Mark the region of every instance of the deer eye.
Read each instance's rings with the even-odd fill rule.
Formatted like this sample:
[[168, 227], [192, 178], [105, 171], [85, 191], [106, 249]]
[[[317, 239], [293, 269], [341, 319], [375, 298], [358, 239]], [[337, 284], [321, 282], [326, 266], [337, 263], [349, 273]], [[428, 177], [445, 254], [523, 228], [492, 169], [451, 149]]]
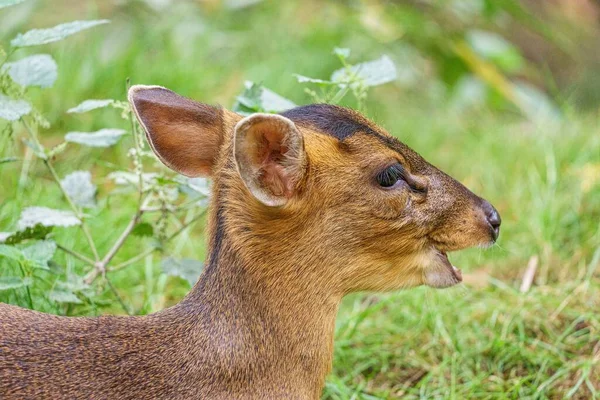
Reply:
[[379, 185], [384, 188], [392, 188], [397, 184], [405, 181], [405, 171], [403, 167], [398, 162], [386, 168], [377, 175], [376, 179]]

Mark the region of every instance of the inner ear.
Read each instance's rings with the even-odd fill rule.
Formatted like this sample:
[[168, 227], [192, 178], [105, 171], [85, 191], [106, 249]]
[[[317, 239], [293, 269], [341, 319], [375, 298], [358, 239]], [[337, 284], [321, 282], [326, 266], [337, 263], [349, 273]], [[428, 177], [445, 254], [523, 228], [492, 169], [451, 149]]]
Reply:
[[234, 151], [236, 163], [240, 176], [251, 193], [261, 202], [270, 206], [279, 206], [284, 204], [297, 193], [298, 185], [305, 171], [306, 158], [302, 136], [292, 121], [279, 115], [269, 114], [254, 114], [238, 122], [235, 131]]

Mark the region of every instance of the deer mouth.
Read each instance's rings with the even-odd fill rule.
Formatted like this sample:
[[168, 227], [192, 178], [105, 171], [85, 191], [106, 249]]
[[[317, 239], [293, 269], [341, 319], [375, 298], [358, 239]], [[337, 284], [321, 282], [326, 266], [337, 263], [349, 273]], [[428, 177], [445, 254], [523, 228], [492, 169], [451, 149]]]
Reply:
[[424, 270], [423, 276], [424, 284], [436, 288], [444, 288], [456, 285], [462, 281], [462, 274], [461, 270], [453, 265], [449, 260], [447, 252], [435, 248], [431, 265]]
[[460, 282], [462, 281], [462, 274], [461, 270], [453, 265], [450, 261], [446, 252], [444, 251], [438, 251], [442, 263], [459, 283]]

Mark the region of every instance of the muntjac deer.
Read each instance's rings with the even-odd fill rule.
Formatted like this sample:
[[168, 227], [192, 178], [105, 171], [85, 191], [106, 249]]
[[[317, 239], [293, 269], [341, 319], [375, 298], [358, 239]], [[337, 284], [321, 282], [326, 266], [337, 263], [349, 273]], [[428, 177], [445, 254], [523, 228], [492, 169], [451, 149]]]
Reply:
[[499, 234], [500, 216], [490, 205], [363, 116], [349, 109], [323, 104], [301, 106], [278, 115], [256, 114], [244, 118], [230, 111], [189, 100], [158, 86], [133, 86], [128, 97], [155, 153], [165, 165], [186, 176], [209, 176], [214, 180], [209, 221], [209, 254], [204, 273], [183, 302], [153, 315], [130, 317], [69, 318], [55, 316], [0, 304], [0, 399], [318, 399], [332, 363], [334, 325], [338, 305], [345, 294], [362, 290], [386, 291], [423, 285], [441, 288], [461, 283], [461, 273], [448, 261], [447, 252], [493, 243]]

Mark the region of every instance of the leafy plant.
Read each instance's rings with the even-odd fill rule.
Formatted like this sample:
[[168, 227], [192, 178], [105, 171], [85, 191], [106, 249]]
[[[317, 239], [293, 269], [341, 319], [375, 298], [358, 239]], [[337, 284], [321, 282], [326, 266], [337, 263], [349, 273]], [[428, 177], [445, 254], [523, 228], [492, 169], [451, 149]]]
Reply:
[[[329, 80], [309, 77], [294, 73], [298, 83], [317, 87], [317, 90], [306, 86], [304, 90], [313, 102], [322, 103], [339, 104], [347, 94], [352, 94], [357, 103], [359, 109], [363, 109], [369, 88], [392, 82], [397, 79], [396, 66], [388, 56], [384, 55], [375, 60], [354, 64], [349, 63], [350, 49], [344, 48], [336, 48], [332, 51], [343, 67], [334, 71]], [[254, 112], [281, 112], [293, 108], [296, 104], [259, 84], [247, 81], [243, 92], [237, 97], [233, 110], [243, 115], [247, 115]]]
[[[86, 266], [84, 275], [68, 277], [67, 281], [54, 280], [49, 290], [42, 290], [47, 300], [54, 303], [83, 303], [94, 299], [89, 289], [101, 276], [120, 302], [118, 295], [108, 280], [107, 273], [133, 264], [154, 251], [165, 250], [163, 246], [204, 215], [206, 192], [201, 190], [198, 180], [189, 180], [164, 173], [145, 173], [145, 164], [159, 164], [153, 154], [144, 148], [144, 140], [127, 102], [109, 99], [84, 101], [66, 112], [78, 114], [110, 106], [119, 112], [130, 129], [106, 128], [93, 132], [67, 132], [62, 143], [47, 149], [39, 138], [39, 131], [50, 126], [42, 112], [33, 107], [28, 95], [28, 88], [36, 86], [45, 89], [51, 88], [56, 80], [59, 68], [50, 54], [36, 54], [12, 62], [12, 58], [20, 48], [41, 45], [62, 40], [71, 35], [90, 28], [109, 23], [106, 19], [94, 21], [76, 21], [59, 25], [48, 29], [35, 29], [16, 36], [11, 42], [8, 51], [0, 50], [5, 56], [0, 68], [0, 118], [7, 121], [12, 132], [13, 124], [20, 125], [28, 135], [22, 141], [45, 165], [49, 175], [61, 192], [68, 210], [34, 206], [23, 209], [14, 231], [0, 233], [0, 257], [19, 269], [6, 268], [0, 275], [0, 291], [26, 290], [28, 307], [35, 308], [30, 289], [38, 285], [47, 285], [48, 274], [58, 276], [65, 275], [64, 267], [56, 265], [52, 260], [57, 250]], [[137, 197], [137, 207], [129, 222], [105, 254], [100, 254], [96, 243], [102, 232], [92, 232], [88, 224], [89, 216], [83, 210], [98, 208], [97, 189], [90, 171], [76, 171], [61, 178], [55, 168], [55, 162], [66, 162], [59, 157], [69, 145], [75, 144], [95, 148], [104, 148], [113, 146], [126, 136], [132, 165], [124, 170], [110, 174], [118, 186], [131, 189], [121, 194]], [[130, 259], [113, 266], [113, 260], [130, 235], [155, 236], [154, 244]], [[72, 249], [57, 243], [52, 230], [59, 229], [80, 229], [87, 242], [87, 249]], [[180, 223], [176, 230], [170, 229], [168, 219], [174, 215]], [[2, 158], [2, 163], [18, 161], [16, 157]], [[14, 1], [0, 3], [3, 7], [19, 3]], [[189, 216], [187, 220], [180, 217], [183, 211]], [[128, 306], [121, 302], [125, 311], [131, 312]], [[141, 220], [148, 215], [147, 221]]]

